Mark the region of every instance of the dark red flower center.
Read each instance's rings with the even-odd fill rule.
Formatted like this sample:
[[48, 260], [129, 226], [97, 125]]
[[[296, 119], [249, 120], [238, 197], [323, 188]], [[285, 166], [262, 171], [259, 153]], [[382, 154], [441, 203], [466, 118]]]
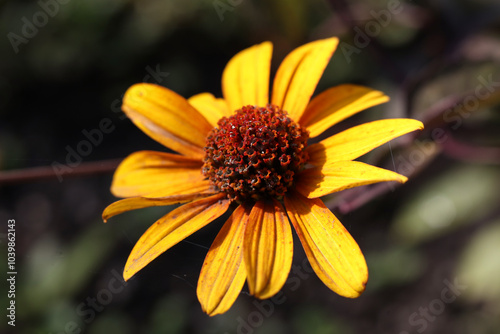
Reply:
[[265, 107], [246, 106], [236, 111], [233, 116], [222, 118], [218, 123], [218, 127], [214, 128], [208, 135], [202, 172], [218, 190], [226, 193], [228, 198], [240, 201], [251, 199], [256, 200], [267, 198], [281, 198], [293, 185], [294, 175], [301, 170], [308, 159], [306, 148], [309, 135], [307, 131], [301, 128], [298, 124], [288, 117], [287, 113], [276, 106], [270, 104]]

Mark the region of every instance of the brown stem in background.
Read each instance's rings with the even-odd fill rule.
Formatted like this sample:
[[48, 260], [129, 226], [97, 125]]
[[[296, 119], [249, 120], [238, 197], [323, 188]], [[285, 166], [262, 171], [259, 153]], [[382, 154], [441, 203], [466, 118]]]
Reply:
[[36, 181], [47, 179], [59, 180], [61, 183], [64, 178], [99, 174], [113, 172], [123, 159], [113, 159], [115, 160], [110, 160], [82, 163], [77, 166], [72, 168], [65, 166], [69, 169], [58, 177], [57, 171], [51, 166], [46, 166], [29, 168], [16, 170], [0, 171], [0, 185]]
[[366, 204], [375, 198], [380, 196], [392, 190], [392, 191], [400, 185], [394, 182], [390, 184], [384, 182], [375, 185], [368, 189], [364, 187], [350, 189], [350, 191], [343, 191], [348, 193], [338, 197], [331, 200], [325, 201], [326, 206], [331, 209], [337, 209], [341, 214], [346, 214], [359, 208]]
[[496, 147], [487, 147], [467, 144], [456, 140], [448, 133], [449, 139], [442, 144], [443, 148], [443, 153], [451, 157], [462, 161], [479, 163], [486, 164], [500, 164], [500, 148]]

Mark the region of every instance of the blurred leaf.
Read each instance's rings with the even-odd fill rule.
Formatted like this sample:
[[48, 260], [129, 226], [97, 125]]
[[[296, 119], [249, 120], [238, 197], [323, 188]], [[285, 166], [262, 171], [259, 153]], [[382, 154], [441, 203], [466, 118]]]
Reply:
[[187, 313], [188, 304], [186, 299], [182, 295], [176, 294], [171, 294], [162, 299], [157, 303], [151, 316], [148, 333], [153, 334], [157, 334], [168, 333], [172, 334], [177, 333], [183, 333], [188, 322]]
[[498, 334], [498, 330], [500, 327], [500, 315], [491, 315], [481, 310], [474, 310], [476, 311], [471, 311], [457, 318], [457, 324], [454, 326], [458, 329], [453, 333], [458, 334], [468, 334], [472, 333], [491, 334]]
[[296, 308], [296, 312], [292, 322], [295, 333], [304, 334], [349, 334], [353, 333], [352, 329], [345, 324], [339, 319], [337, 319], [317, 306], [303, 306]]
[[0, 170], [5, 170], [19, 168], [26, 159], [26, 148], [23, 143], [18, 136], [13, 134], [8, 131], [3, 131], [0, 134]]
[[273, 12], [272, 18], [280, 23], [289, 41], [298, 41], [305, 34], [306, 20], [305, 15], [306, 15], [309, 3], [299, 0], [276, 0], [274, 1], [266, 2]]
[[387, 286], [390, 286], [407, 283], [413, 280], [421, 273], [424, 266], [424, 260], [421, 254], [414, 250], [401, 248], [394, 246], [384, 251], [373, 253], [366, 253], [366, 259], [370, 272], [370, 278], [368, 284], [368, 289], [373, 290], [377, 290]]
[[[131, 318], [127, 315], [123, 313], [105, 313], [96, 318], [95, 322], [90, 325], [88, 330], [84, 333], [93, 334], [102, 334], [115, 333], [126, 334], [133, 333], [133, 328], [131, 327], [130, 320]], [[170, 332], [164, 332], [167, 333], [172, 333]]]
[[457, 276], [466, 283], [467, 288], [464, 292], [464, 296], [470, 300], [476, 302], [481, 302], [486, 301], [496, 306], [497, 312], [500, 312], [500, 285], [498, 282], [500, 275], [500, 262], [497, 257], [500, 253], [500, 220], [497, 221], [479, 231], [470, 241], [466, 247], [458, 263]]
[[286, 325], [284, 320], [278, 317], [272, 317], [265, 319], [261, 327], [255, 328], [255, 330], [254, 334], [283, 334], [288, 333], [286, 329]]
[[444, 234], [457, 228], [462, 225], [476, 221], [487, 214], [490, 210], [498, 205], [500, 177], [500, 169], [492, 167], [464, 165], [448, 171], [426, 184], [401, 208], [397, 214], [392, 227], [392, 234], [398, 239], [409, 242], [420, 242]]
[[64, 247], [51, 235], [42, 238], [30, 249], [29, 258], [23, 270], [19, 299], [27, 305], [22, 311], [26, 313], [43, 311], [47, 308], [47, 304], [53, 303], [60, 299], [68, 298], [78, 292], [87, 281], [96, 273], [101, 262], [105, 260], [116, 239], [116, 234], [104, 224], [95, 222], [78, 239]]
[[[82, 329], [84, 325], [81, 319], [74, 312], [76, 306], [66, 301], [60, 301], [53, 304], [51, 308], [47, 308], [43, 325], [44, 329], [43, 331], [47, 333], [60, 333], [61, 331], [72, 332], [78, 332], [78, 329]], [[74, 329], [70, 331], [66, 329]]]
[[80, 22], [84, 22], [88, 24], [90, 29], [92, 25], [94, 25], [102, 21], [109, 20], [111, 16], [126, 6], [129, 1], [127, 0], [88, 0], [80, 3], [76, 7], [72, 8], [74, 12], [72, 13], [73, 19], [78, 18]]
[[379, 38], [384, 45], [393, 46], [397, 46], [405, 43], [414, 38], [418, 31], [415, 27], [410, 27], [412, 26], [401, 24], [404, 22], [398, 22], [390, 25], [380, 34]]
[[[436, 75], [435, 79], [426, 82], [416, 93], [414, 98], [415, 104], [413, 110], [415, 110], [414, 116], [419, 119], [427, 118], [422, 113], [430, 108], [445, 97], [459, 95], [471, 99], [477, 99], [478, 106], [474, 108], [467, 107], [465, 116], [459, 115], [463, 119], [469, 118], [469, 112], [479, 111], [482, 108], [498, 103], [499, 99], [498, 88], [498, 79], [500, 76], [500, 67], [498, 62], [480, 63], [466, 64], [456, 69], [440, 75]], [[439, 115], [439, 118], [455, 127], [455, 122], [452, 117], [451, 112], [447, 110], [448, 116]], [[460, 103], [457, 108], [463, 108]]]

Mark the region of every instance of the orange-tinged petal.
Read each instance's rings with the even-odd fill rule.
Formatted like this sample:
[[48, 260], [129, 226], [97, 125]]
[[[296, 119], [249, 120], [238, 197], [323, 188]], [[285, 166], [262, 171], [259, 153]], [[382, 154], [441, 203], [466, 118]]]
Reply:
[[314, 41], [297, 48], [287, 55], [279, 67], [274, 80], [271, 103], [279, 106], [288, 113], [293, 120], [298, 121], [305, 109], [330, 59], [338, 44], [338, 38], [334, 37], [332, 38]]
[[203, 157], [203, 149], [206, 137], [212, 127], [204, 117], [195, 109], [183, 97], [168, 89], [154, 84], [141, 83], [134, 85], [128, 89], [123, 99], [122, 109], [126, 114], [134, 123], [138, 127], [152, 138], [169, 148], [182, 154], [195, 157]]
[[230, 111], [225, 100], [219, 98], [215, 98], [212, 94], [208, 93], [202, 93], [193, 96], [187, 100], [200, 114], [202, 114], [213, 127], [217, 127], [217, 122], [223, 117], [228, 117], [232, 115], [235, 111]]
[[204, 180], [204, 177], [201, 172], [202, 162], [196, 159], [174, 154], [150, 151], [139, 151], [128, 156], [119, 166], [115, 172], [111, 188], [112, 193], [118, 197], [153, 197], [151, 198], [197, 193], [199, 192], [206, 193], [210, 191], [210, 185], [208, 180]]
[[327, 162], [330, 163], [338, 161], [353, 160], [381, 145], [395, 138], [410, 132], [423, 129], [423, 124], [419, 121], [411, 119], [386, 119], [363, 124], [346, 130], [330, 137], [316, 144], [311, 145], [307, 149], [309, 156], [308, 163], [315, 165], [321, 165]]
[[396, 181], [402, 183], [407, 182], [407, 177], [391, 171], [373, 166], [357, 161], [341, 161], [321, 166], [304, 170], [298, 175], [296, 183], [296, 189], [303, 195], [309, 198], [316, 198], [346, 189], [369, 184], [386, 181]]
[[245, 233], [244, 244], [244, 257], [247, 270], [247, 278], [249, 290], [251, 294], [259, 298], [264, 299], [269, 298], [276, 294], [281, 289], [287, 278], [291, 267], [293, 254], [293, 242], [290, 225], [285, 213], [279, 201], [273, 200], [273, 202], [257, 201], [252, 209]]
[[235, 111], [246, 105], [255, 105], [263, 107], [267, 105], [269, 97], [269, 88], [270, 66], [272, 51], [272, 43], [268, 42], [264, 42], [244, 50], [235, 55], [228, 63], [224, 70], [222, 78], [222, 88], [224, 99], [227, 101], [230, 111]]
[[295, 193], [285, 197], [285, 205], [287, 212], [301, 242], [312, 268], [325, 285], [338, 294], [345, 297], [352, 298], [358, 297], [365, 289], [368, 278], [368, 269], [363, 255], [358, 245], [346, 229], [320, 199], [307, 199]]
[[135, 197], [123, 199], [115, 202], [106, 207], [102, 215], [104, 222], [107, 222], [108, 219], [119, 214], [133, 210], [156, 206], [164, 206], [188, 202], [202, 198], [207, 197], [214, 193], [194, 193], [192, 194], [180, 195], [176, 195], [160, 198], [153, 198]]
[[312, 138], [317, 136], [330, 127], [364, 109], [389, 101], [389, 97], [380, 92], [367, 87], [349, 84], [345, 84], [330, 88], [313, 98], [299, 122], [303, 126], [310, 132], [310, 137]]
[[125, 280], [127, 280], [161, 254], [190, 235], [225, 213], [229, 206], [230, 201], [226, 199], [224, 194], [219, 194], [186, 204], [175, 209], [164, 216], [157, 221], [143, 234], [134, 247], [126, 263], [123, 275]]
[[245, 282], [246, 276], [246, 269], [243, 260], [243, 241], [245, 229], [249, 215], [249, 210], [246, 210], [243, 206], [239, 206], [223, 226], [209, 250], [205, 259], [200, 275], [197, 288], [197, 295], [204, 312], [211, 316], [226, 312], [232, 305], [237, 298]]

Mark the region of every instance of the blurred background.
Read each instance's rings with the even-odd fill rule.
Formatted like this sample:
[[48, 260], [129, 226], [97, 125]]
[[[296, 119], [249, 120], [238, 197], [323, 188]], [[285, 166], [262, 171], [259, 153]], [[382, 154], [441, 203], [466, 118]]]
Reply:
[[[500, 6], [497, 0], [413, 0], [270, 0], [142, 0], [42, 0], [38, 1], [0, 0], [0, 262], [2, 270], [0, 301], [2, 312], [1, 333], [274, 333], [343, 334], [368, 333], [500, 333], [500, 105]], [[344, 299], [327, 289], [310, 270], [299, 242], [295, 239], [294, 267], [279, 299], [263, 302], [250, 297], [245, 288], [232, 308], [226, 314], [208, 318], [202, 311], [196, 298], [196, 283], [205, 255], [223, 221], [216, 221], [163, 254], [126, 284], [121, 279], [122, 268], [135, 242], [152, 223], [174, 207], [150, 208], [124, 214], [103, 225], [101, 211], [116, 199], [109, 192], [114, 165], [136, 150], [166, 150], [137, 129], [120, 111], [122, 94], [135, 82], [149, 82], [163, 85], [186, 97], [206, 91], [221, 97], [220, 76], [227, 61], [239, 50], [268, 39], [274, 43], [272, 74], [287, 53], [308, 41], [337, 35], [342, 40], [316, 91], [343, 83], [363, 84], [388, 93], [392, 101], [354, 116], [331, 129], [326, 136], [369, 120], [406, 116], [424, 121], [425, 131], [407, 135], [377, 149], [360, 159], [410, 176], [410, 181], [402, 186], [382, 184], [348, 190], [324, 199], [358, 242], [366, 257], [371, 276], [365, 293], [356, 300]], [[16, 221], [16, 327], [8, 326], [7, 232], [9, 219]], [[14, 172], [30, 167], [30, 172]]]

